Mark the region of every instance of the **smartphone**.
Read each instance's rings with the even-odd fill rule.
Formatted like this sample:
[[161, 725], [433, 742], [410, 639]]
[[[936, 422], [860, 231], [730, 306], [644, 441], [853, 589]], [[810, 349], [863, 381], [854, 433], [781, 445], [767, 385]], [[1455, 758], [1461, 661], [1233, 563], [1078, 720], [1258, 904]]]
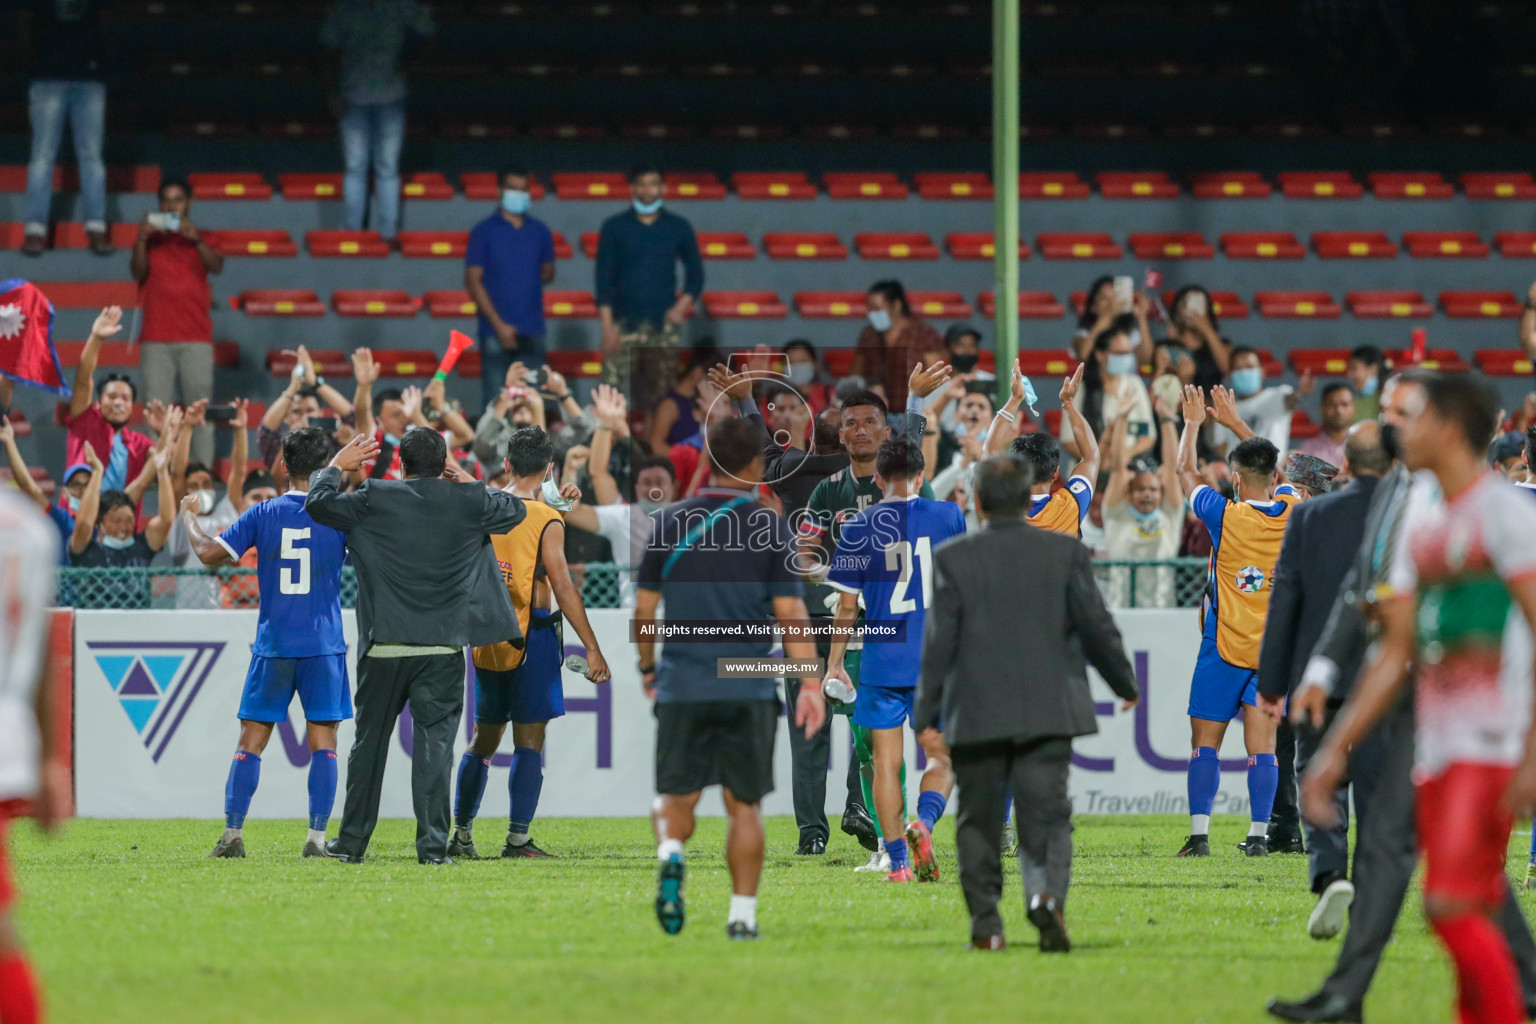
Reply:
[[232, 421], [235, 415], [235, 408], [231, 405], [226, 406], [208, 406], [205, 410], [205, 421], [211, 423], [227, 423]]
[[540, 368], [535, 368], [528, 371], [525, 378], [527, 384], [533, 387], [537, 388], [544, 378], [544, 373]]
[[320, 428], [328, 433], [332, 433], [337, 429], [338, 421], [336, 417], [310, 416], [307, 422], [307, 426]]
[[1116, 276], [1113, 280], [1113, 293], [1118, 310], [1126, 313], [1132, 309], [1134, 296], [1134, 282], [1130, 276]]
[[1196, 291], [1188, 294], [1184, 301], [1184, 313], [1191, 316], [1206, 316], [1209, 311], [1206, 297], [1204, 293]]
[[1127, 432], [1129, 437], [1136, 438], [1146, 437], [1150, 432], [1150, 425], [1143, 421], [1127, 421]]
[[179, 230], [180, 220], [179, 214], [163, 212], [151, 212], [146, 218], [150, 226], [160, 231], [174, 232]]

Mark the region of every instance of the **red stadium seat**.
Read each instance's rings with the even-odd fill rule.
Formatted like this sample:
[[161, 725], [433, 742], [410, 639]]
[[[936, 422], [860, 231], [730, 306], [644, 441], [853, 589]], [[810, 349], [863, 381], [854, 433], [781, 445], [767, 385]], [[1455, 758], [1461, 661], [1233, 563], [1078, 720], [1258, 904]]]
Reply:
[[627, 195], [630, 187], [624, 174], [615, 172], [581, 173], [562, 172], [551, 175], [557, 197], [562, 200], [599, 199], [605, 200]]
[[1536, 255], [1536, 232], [1524, 231], [1501, 231], [1495, 233], [1495, 241], [1499, 248], [1500, 254], [1505, 258], [1530, 258]]
[[782, 319], [787, 316], [787, 308], [773, 291], [705, 291], [701, 297], [706, 314], [715, 319]]
[[[952, 258], [958, 260], [992, 260], [995, 252], [994, 237], [993, 232], [954, 232], [945, 235], [945, 246]], [[1020, 239], [1018, 245], [1020, 259], [1028, 259], [1030, 255], [1030, 248], [1024, 240]]]
[[424, 200], [448, 200], [454, 197], [454, 189], [441, 172], [418, 172], [407, 175], [401, 182], [401, 195], [403, 199]]
[[379, 366], [381, 377], [426, 377], [434, 372], [440, 360], [440, 355], [433, 350], [427, 349], [416, 350], [404, 349], [373, 349], [375, 361]]
[[1426, 318], [1433, 315], [1433, 307], [1418, 290], [1358, 290], [1346, 292], [1346, 304], [1356, 318]]
[[1530, 172], [1505, 172], [1501, 173], [1469, 172], [1461, 175], [1460, 179], [1465, 195], [1470, 199], [1514, 199], [1527, 200], [1536, 199], [1536, 182]]
[[[312, 349], [307, 352], [319, 375], [338, 378], [351, 376], [353, 371], [349, 357], [339, 350]], [[273, 376], [285, 379], [290, 377], [297, 360], [296, 352], [271, 350], [266, 355], [266, 366]]]
[[272, 190], [259, 173], [246, 172], [242, 173], [194, 173], [187, 176], [193, 190], [193, 198], [201, 200], [218, 199], [253, 200], [266, 200], [272, 197]]
[[352, 317], [414, 317], [420, 309], [422, 303], [403, 290], [385, 289], [340, 289], [332, 292], [331, 307], [339, 316]]
[[1346, 373], [1350, 348], [1297, 348], [1290, 351], [1289, 360], [1292, 367], [1298, 374], [1311, 374], [1315, 376], [1337, 376]]
[[764, 248], [771, 259], [808, 259], [841, 260], [848, 258], [848, 250], [835, 235], [829, 232], [766, 232], [763, 237]]
[[602, 370], [601, 353], [597, 351], [565, 350], [555, 350], [548, 353], [547, 358], [550, 365], [568, 379], [580, 377], [594, 378], [600, 376]]
[[[44, 495], [51, 498], [56, 492], [57, 484], [50, 478], [46, 469], [40, 466], [28, 466], [28, 476], [37, 483]], [[14, 478], [14, 472], [10, 466], [0, 467], [0, 485], [8, 489], [13, 484]]]
[[1019, 199], [1086, 199], [1090, 193], [1089, 185], [1081, 180], [1075, 172], [1025, 172], [1020, 174], [1019, 187]]
[[248, 316], [286, 316], [321, 317], [325, 315], [325, 306], [319, 299], [315, 291], [307, 289], [255, 289], [243, 291], [229, 300], [232, 307], [241, 310]]
[[[161, 179], [161, 171], [159, 165], [140, 165], [136, 166], [107, 166], [106, 171], [106, 190], [111, 193], [157, 194]], [[0, 192], [24, 193], [27, 186], [27, 168], [23, 165], [0, 165]], [[78, 169], [72, 166], [54, 166], [51, 191], [79, 192]]]
[[1403, 242], [1411, 258], [1486, 258], [1490, 250], [1489, 245], [1481, 240], [1475, 231], [1409, 231], [1403, 233]]
[[1136, 259], [1148, 260], [1169, 259], [1209, 259], [1214, 257], [1214, 248], [1198, 231], [1166, 233], [1130, 233], [1128, 240]]
[[574, 249], [561, 232], [557, 231], [552, 231], [552, 242], [556, 258], [559, 259], [569, 259], [573, 257], [574, 253]]
[[764, 199], [809, 200], [815, 197], [816, 189], [804, 172], [738, 172], [731, 176], [732, 186], [740, 198], [756, 200]]
[[854, 235], [855, 246], [861, 259], [904, 259], [933, 260], [938, 258], [939, 250], [927, 234], [919, 232], [861, 232]]
[[1312, 420], [1305, 410], [1297, 409], [1293, 411], [1290, 433], [1290, 437], [1294, 440], [1303, 440], [1318, 436], [1321, 432], [1321, 426]]
[[544, 294], [545, 317], [565, 319], [569, 318], [594, 319], [598, 316], [595, 300], [590, 292], [574, 290], [546, 290]]
[[389, 255], [389, 246], [376, 231], [317, 230], [305, 232], [305, 245], [311, 257], [319, 258], [382, 258]]
[[[1472, 367], [1456, 350], [1448, 348], [1432, 348], [1426, 350], [1423, 358], [1418, 364], [1421, 368], [1451, 373], [1465, 373], [1470, 371]], [[1407, 349], [1388, 349], [1383, 352], [1389, 365], [1401, 368], [1412, 366], [1411, 351]]]
[[216, 234], [219, 249], [226, 256], [294, 257], [297, 253], [297, 246], [286, 230], [271, 229], [241, 230], [220, 229]]
[[[1065, 315], [1066, 309], [1049, 291], [1020, 291], [1018, 300], [1020, 319], [1059, 319]], [[993, 291], [989, 290], [979, 293], [977, 305], [983, 316], [991, 319], [995, 316], [995, 297]]]
[[1380, 199], [1448, 199], [1454, 197], [1454, 186], [1445, 180], [1439, 172], [1374, 172], [1368, 175], [1368, 181], [1375, 196]]
[[[1278, 377], [1285, 371], [1282, 363], [1276, 359], [1270, 350], [1261, 348], [1256, 351], [1261, 360], [1264, 376], [1269, 377]], [[1149, 372], [1150, 367], [1144, 367], [1142, 372]]]
[[1283, 196], [1291, 198], [1355, 199], [1363, 196], [1363, 187], [1346, 172], [1299, 172], [1289, 171], [1278, 174]]
[[1120, 260], [1123, 255], [1122, 248], [1105, 232], [1060, 232], [1056, 233], [1042, 233], [1036, 236], [1036, 246], [1045, 259], [1099, 259]]
[[1101, 195], [1107, 199], [1123, 199], [1140, 198], [1161, 199], [1176, 198], [1180, 192], [1179, 186], [1169, 178], [1166, 172], [1149, 171], [1145, 172], [1100, 172], [1096, 177]]
[[1515, 318], [1520, 316], [1523, 306], [1513, 293], [1506, 291], [1442, 291], [1438, 297], [1440, 307], [1449, 318]]
[[130, 281], [101, 281], [97, 282], [32, 282], [57, 309], [97, 309], [109, 305], [118, 305], [127, 308], [137, 308], [139, 304], [139, 289], [137, 283]]
[[[97, 365], [102, 368], [139, 366], [140, 362], [140, 350], [137, 344], [130, 342], [109, 342], [102, 343], [99, 349]], [[56, 341], [56, 347], [61, 366], [66, 369], [78, 367], [86, 341]]]
[[[241, 486], [242, 481], [233, 481], [229, 480], [232, 469], [232, 458], [218, 458], [214, 464], [214, 472], [218, 479], [228, 484], [232, 484], [237, 487]], [[247, 472], [267, 469], [266, 465], [255, 458], [247, 462]], [[260, 418], [255, 415], [253, 411], [257, 403], [247, 403], [247, 423], [259, 422]], [[262, 416], [266, 412], [264, 403], [262, 409]]]
[[1338, 318], [1342, 312], [1340, 307], [1326, 291], [1266, 291], [1255, 294], [1255, 302], [1262, 317], [1269, 318]]
[[[52, 247], [57, 250], [88, 248], [89, 243], [83, 223], [61, 222], [54, 225]], [[108, 225], [109, 240], [116, 249], [131, 249], [136, 241], [139, 230], [139, 223], [114, 223]], [[223, 233], [216, 231], [215, 238]]]
[[240, 347], [238, 342], [217, 340], [213, 343], [214, 359], [214, 366], [224, 368], [231, 368], [240, 366]]
[[833, 199], [900, 199], [908, 197], [909, 189], [893, 172], [826, 172], [822, 177], [829, 197]]
[[466, 252], [469, 231], [400, 231], [398, 237], [402, 256], [410, 258], [462, 258]]
[[422, 300], [432, 318], [474, 317], [478, 308], [465, 290], [430, 290], [423, 293]]
[[1395, 258], [1398, 249], [1382, 231], [1319, 231], [1312, 234], [1312, 246], [1319, 256], [1326, 259], [1347, 258]]
[[1530, 378], [1536, 369], [1530, 358], [1522, 349], [1480, 349], [1475, 352], [1475, 360], [1483, 372], [1491, 376]]
[[726, 198], [726, 187], [713, 172], [693, 173], [669, 173], [664, 174], [664, 193], [667, 199], [718, 200]]
[[1198, 198], [1230, 198], [1268, 198], [1272, 192], [1271, 186], [1256, 172], [1238, 171], [1234, 172], [1200, 173], [1193, 175], [1190, 180], [1191, 193]]
[[279, 185], [283, 198], [287, 200], [341, 199], [343, 188], [343, 175], [339, 173], [327, 173], [287, 173], [279, 175]]
[[964, 319], [973, 316], [973, 310], [970, 304], [965, 301], [961, 293], [953, 291], [927, 291], [913, 290], [906, 293], [912, 310], [926, 318], [939, 319]]
[[1018, 354], [1021, 371], [1028, 376], [1064, 376], [1075, 371], [1078, 361], [1069, 350], [1062, 349], [1023, 349]]
[[13, 408], [9, 414], [10, 421], [16, 437], [20, 438], [31, 436], [32, 427], [22, 410]]
[[[465, 172], [460, 177], [460, 185], [465, 198], [478, 201], [500, 201], [501, 188], [496, 173], [489, 172]], [[546, 193], [544, 186], [536, 179], [530, 178], [529, 195], [534, 200], [543, 199]]]
[[596, 259], [600, 237], [600, 233], [596, 231], [583, 231], [580, 236], [580, 245], [585, 256], [589, 259]]
[[1220, 237], [1221, 246], [1228, 259], [1304, 259], [1306, 250], [1292, 232], [1224, 232]]
[[[1246, 319], [1250, 314], [1250, 308], [1234, 291], [1211, 291], [1209, 293], [1213, 313], [1219, 318], [1228, 319]], [[1162, 294], [1165, 306], [1172, 307], [1177, 291], [1168, 289]]]
[[961, 172], [955, 173], [924, 172], [913, 175], [921, 198], [937, 200], [962, 199], [993, 199], [994, 193], [989, 175], [981, 172]]
[[21, 223], [13, 222], [0, 224], [0, 250], [12, 250], [20, 248], [25, 239], [25, 226]]
[[756, 249], [744, 232], [697, 232], [697, 241], [702, 258], [713, 259], [749, 260], [756, 258]]
[[864, 292], [850, 291], [802, 291], [794, 294], [794, 303], [801, 318], [863, 318], [867, 313], [866, 296]]

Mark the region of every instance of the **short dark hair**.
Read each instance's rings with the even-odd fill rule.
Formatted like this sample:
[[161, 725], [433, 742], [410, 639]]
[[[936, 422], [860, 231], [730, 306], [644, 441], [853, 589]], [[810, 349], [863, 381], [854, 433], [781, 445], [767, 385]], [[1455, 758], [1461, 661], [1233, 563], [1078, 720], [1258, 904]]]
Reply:
[[714, 343], [712, 339], [702, 339], [692, 346], [686, 367], [690, 371], [697, 369], [707, 369], [717, 365], [724, 365], [726, 361], [721, 351]]
[[876, 472], [883, 480], [912, 480], [925, 470], [925, 461], [920, 447], [904, 436], [888, 438], [879, 447], [876, 457]]
[[126, 507], [131, 510], [135, 509], [135, 502], [125, 491], [115, 489], [105, 491], [100, 494], [98, 516], [98, 522], [117, 507]]
[[662, 171], [658, 165], [653, 162], [639, 162], [631, 166], [627, 179], [630, 184], [634, 184], [642, 177], [649, 174], [663, 175]]
[[667, 456], [649, 455], [641, 458], [632, 465], [632, 477], [637, 478], [641, 471], [654, 468], [663, 470], [676, 482], [676, 468]]
[[1498, 427], [1497, 414], [1500, 398], [1491, 386], [1466, 374], [1447, 374], [1435, 373], [1427, 376], [1423, 383], [1427, 402], [1440, 418], [1454, 421], [1461, 427], [1468, 443], [1479, 452], [1486, 450], [1491, 443]]
[[817, 360], [817, 351], [815, 347], [809, 340], [802, 338], [795, 338], [785, 343], [783, 347], [783, 351], [786, 355], [791, 349], [800, 349], [805, 351], [811, 356], [813, 360]]
[[859, 406], [872, 406], [878, 409], [882, 417], [888, 416], [888, 407], [885, 401], [876, 393], [868, 390], [862, 390], [855, 392], [844, 399], [840, 406], [840, 413]]
[[1005, 518], [1021, 516], [1031, 506], [1032, 488], [1035, 479], [1030, 461], [1010, 453], [985, 458], [977, 465], [973, 486], [973, 493], [979, 509], [989, 517]]
[[829, 454], [840, 450], [839, 443], [839, 429], [842, 411], [829, 407], [813, 418], [811, 445], [817, 454]]
[[526, 166], [521, 164], [508, 164], [503, 166], [498, 170], [496, 180], [499, 187], [503, 186], [506, 178], [509, 176], [514, 175], [529, 179], [531, 184], [532, 177]]
[[1320, 403], [1326, 403], [1329, 398], [1334, 394], [1340, 391], [1348, 391], [1353, 398], [1353, 388], [1348, 382], [1337, 381], [1328, 384], [1323, 387], [1320, 393]]
[[240, 493], [244, 495], [256, 489], [267, 488], [277, 489], [277, 483], [275, 477], [265, 469], [257, 468], [249, 471], [242, 483]]
[[376, 409], [380, 407], [387, 401], [403, 401], [403, 395], [401, 389], [393, 387], [378, 390], [373, 396], [373, 404]]
[[1278, 464], [1279, 452], [1276, 446], [1265, 437], [1253, 436], [1242, 441], [1231, 450], [1228, 461], [1233, 468], [1254, 477], [1272, 477]]
[[118, 382], [124, 383], [129, 387], [132, 400], [137, 400], [137, 391], [136, 386], [130, 377], [124, 374], [116, 372], [111, 372], [104, 375], [101, 380], [101, 390], [104, 390], [107, 385], [111, 383]]
[[974, 380], [968, 382], [965, 391], [965, 396], [976, 395], [982, 396], [988, 401], [989, 407], [995, 414], [997, 406], [995, 393], [993, 389], [995, 381], [982, 381]]
[[178, 176], [163, 176], [156, 192], [157, 199], [163, 198], [165, 191], [171, 187], [180, 187], [190, 200], [194, 192], [190, 184], [185, 178]]
[[545, 472], [552, 463], [554, 455], [553, 441], [543, 429], [537, 426], [525, 426], [515, 431], [507, 441], [506, 456], [514, 475], [521, 478]]
[[1032, 479], [1037, 482], [1045, 482], [1051, 480], [1058, 470], [1060, 463], [1060, 445], [1057, 439], [1046, 431], [1037, 431], [1030, 433], [1020, 434], [1010, 442], [1009, 453], [1024, 460], [1030, 465]]
[[733, 418], [722, 421], [711, 430], [706, 441], [706, 448], [711, 462], [715, 469], [722, 473], [734, 475], [745, 469], [753, 460], [761, 455], [764, 445], [764, 439], [760, 420], [753, 418]]
[[330, 437], [322, 428], [306, 426], [289, 432], [283, 438], [282, 453], [290, 478], [307, 479], [312, 474], [326, 465], [330, 457]]
[[911, 315], [911, 309], [904, 286], [896, 279], [886, 279], [874, 282], [867, 290], [866, 294], [881, 294], [888, 303], [900, 305], [906, 315]]
[[1112, 340], [1117, 336], [1125, 335], [1129, 340], [1130, 332], [1119, 321], [1117, 317], [1110, 325], [1094, 336], [1092, 343], [1093, 350], [1097, 352], [1107, 351]]
[[1374, 345], [1365, 344], [1357, 346], [1350, 351], [1348, 360], [1357, 361], [1368, 366], [1380, 367], [1384, 362], [1385, 358], [1382, 350]]
[[1243, 355], [1252, 355], [1261, 359], [1257, 350], [1249, 346], [1238, 345], [1231, 347], [1229, 355], [1229, 364], [1235, 361], [1238, 356]]
[[443, 473], [448, 455], [446, 443], [439, 432], [427, 427], [414, 426], [409, 428], [401, 439], [399, 450], [403, 472], [408, 477], [438, 477]]
[[184, 480], [191, 477], [194, 473], [203, 473], [208, 475], [212, 479], [216, 480], [215, 474], [208, 466], [196, 460], [188, 462], [185, 468], [183, 476]]
[[961, 339], [968, 336], [974, 338], [979, 349], [982, 339], [981, 332], [969, 323], [955, 323], [945, 330], [944, 337], [944, 344], [947, 349], [953, 348]]

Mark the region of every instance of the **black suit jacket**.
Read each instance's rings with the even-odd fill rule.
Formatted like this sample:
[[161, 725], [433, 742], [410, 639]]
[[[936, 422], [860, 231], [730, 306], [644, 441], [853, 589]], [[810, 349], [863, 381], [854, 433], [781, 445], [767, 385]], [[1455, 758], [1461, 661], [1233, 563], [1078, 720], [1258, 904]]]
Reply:
[[1257, 689], [1265, 696], [1280, 697], [1295, 692], [1310, 652], [1322, 635], [1341, 585], [1360, 548], [1369, 507], [1380, 478], [1364, 477], [1354, 479], [1343, 490], [1306, 501], [1292, 510], [1275, 570], [1260, 657]]
[[436, 478], [413, 478], [402, 481], [368, 480], [354, 492], [340, 493], [340, 471], [328, 467], [313, 474], [305, 508], [316, 522], [346, 532], [349, 555], [358, 577], [357, 617], [361, 650], [377, 643], [454, 646], [484, 646], [508, 640], [521, 643], [522, 634], [488, 536], [510, 531], [527, 515], [522, 500], [502, 491], [489, 491], [480, 483], [456, 483]]
[[999, 740], [1027, 741], [1047, 736], [1068, 737], [1093, 734], [1098, 728], [1084, 660], [1093, 665], [1122, 700], [1138, 696], [1134, 670], [1124, 651], [1119, 631], [1100, 594], [1087, 548], [1075, 539], [1036, 529], [1020, 519], [992, 520], [980, 531], [955, 538], [935, 550], [932, 606], [927, 613], [915, 724], [918, 730], [939, 725], [952, 748]]

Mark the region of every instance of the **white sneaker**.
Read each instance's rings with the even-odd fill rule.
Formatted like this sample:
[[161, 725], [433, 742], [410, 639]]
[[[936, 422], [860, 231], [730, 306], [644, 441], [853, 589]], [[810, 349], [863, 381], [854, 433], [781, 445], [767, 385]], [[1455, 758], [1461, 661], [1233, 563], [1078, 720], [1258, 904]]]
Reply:
[[855, 868], [854, 872], [888, 874], [890, 870], [890, 857], [883, 847], [873, 853], [870, 860], [867, 864]]
[[1308, 919], [1308, 933], [1312, 938], [1321, 940], [1334, 938], [1342, 931], [1355, 894], [1355, 888], [1348, 879], [1340, 879], [1329, 884], [1322, 893]]

